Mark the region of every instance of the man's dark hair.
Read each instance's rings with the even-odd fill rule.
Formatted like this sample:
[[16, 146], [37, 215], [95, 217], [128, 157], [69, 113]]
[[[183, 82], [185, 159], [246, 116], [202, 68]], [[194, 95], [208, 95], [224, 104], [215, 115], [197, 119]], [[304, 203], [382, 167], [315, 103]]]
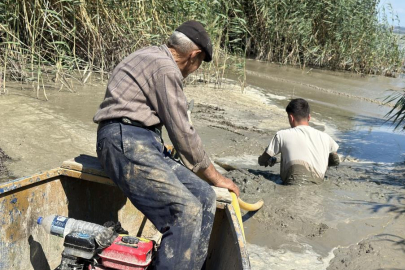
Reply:
[[298, 120], [296, 121], [300, 121], [303, 119], [308, 118], [310, 113], [310, 109], [309, 105], [307, 101], [301, 98], [296, 98], [298, 99], [292, 99], [289, 103], [286, 108], [286, 112], [289, 114], [291, 114]]

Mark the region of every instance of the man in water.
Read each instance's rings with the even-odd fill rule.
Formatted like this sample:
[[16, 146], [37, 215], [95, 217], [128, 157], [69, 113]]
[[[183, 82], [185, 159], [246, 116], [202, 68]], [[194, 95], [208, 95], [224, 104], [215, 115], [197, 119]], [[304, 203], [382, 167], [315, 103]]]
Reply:
[[275, 155], [281, 153], [281, 160], [280, 173], [283, 183], [288, 185], [314, 183], [318, 184], [322, 182], [328, 166], [337, 166], [339, 163], [339, 157], [336, 152], [339, 146], [328, 134], [317, 130], [309, 126], [310, 116], [310, 108], [308, 102], [303, 99], [300, 98], [291, 100], [286, 109], [291, 128], [277, 132], [264, 152], [258, 159], [259, 166], [273, 166], [276, 161]]
[[[169, 38], [167, 45], [153, 46], [136, 51], [124, 59], [114, 70], [108, 84], [105, 97], [93, 119], [99, 125], [97, 136], [97, 154], [100, 162], [108, 175], [132, 202], [155, 226], [163, 234], [154, 264], [153, 269], [171, 269], [200, 270], [205, 260], [216, 207], [216, 195], [208, 183], [199, 178], [196, 174], [213, 185], [226, 188], [234, 192], [239, 196], [239, 189], [231, 180], [223, 176], [215, 169], [203, 147], [200, 137], [187, 119], [187, 102], [183, 90], [182, 80], [198, 69], [203, 61], [212, 61], [212, 47], [210, 39], [201, 23], [189, 20], [177, 28]], [[170, 139], [186, 167], [172, 159], [165, 149], [161, 136], [162, 124], [166, 127]]]

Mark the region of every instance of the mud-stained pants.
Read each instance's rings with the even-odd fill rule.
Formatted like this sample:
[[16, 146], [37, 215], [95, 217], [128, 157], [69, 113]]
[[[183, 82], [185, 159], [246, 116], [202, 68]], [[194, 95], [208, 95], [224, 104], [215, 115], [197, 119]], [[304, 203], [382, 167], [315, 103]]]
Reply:
[[211, 187], [189, 170], [164, 153], [164, 146], [159, 135], [147, 129], [119, 123], [111, 123], [101, 128], [97, 135], [97, 152], [98, 158], [106, 173], [126, 195], [137, 209], [141, 211], [156, 227], [163, 234], [160, 247], [156, 256], [154, 269], [169, 269], [200, 270], [206, 257], [209, 240], [214, 218], [216, 203], [215, 193]]

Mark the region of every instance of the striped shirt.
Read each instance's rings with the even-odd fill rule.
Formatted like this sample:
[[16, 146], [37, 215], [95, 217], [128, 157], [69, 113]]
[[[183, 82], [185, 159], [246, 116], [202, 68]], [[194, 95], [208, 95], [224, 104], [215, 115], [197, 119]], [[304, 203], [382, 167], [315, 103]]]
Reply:
[[207, 154], [204, 150], [201, 139], [189, 122], [187, 116], [187, 101], [183, 91], [183, 77], [170, 51], [166, 45], [145, 48], [134, 52], [117, 65], [110, 78], [107, 87], [105, 97], [93, 119], [95, 123], [110, 119], [126, 117], [147, 126], [162, 124], [166, 127], [169, 137], [186, 167], [195, 172], [208, 167], [211, 163]]

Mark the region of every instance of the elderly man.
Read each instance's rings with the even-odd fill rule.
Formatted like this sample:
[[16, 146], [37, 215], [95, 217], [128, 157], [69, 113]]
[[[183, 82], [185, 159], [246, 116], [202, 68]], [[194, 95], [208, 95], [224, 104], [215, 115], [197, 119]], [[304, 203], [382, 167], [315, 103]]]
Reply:
[[[239, 195], [239, 189], [232, 181], [219, 173], [213, 165], [204, 149], [200, 138], [187, 119], [187, 102], [183, 90], [182, 79], [197, 70], [203, 61], [209, 62], [212, 58], [212, 46], [209, 36], [202, 25], [195, 21], [188, 21], [178, 27], [170, 37], [167, 45], [149, 47], [136, 51], [124, 59], [114, 70], [108, 84], [104, 100], [94, 117], [94, 122], [99, 124], [97, 136], [97, 155], [108, 176], [113, 180], [129, 199], [156, 227], [163, 234], [153, 269], [201, 269], [206, 257], [209, 239], [214, 219], [216, 196], [209, 184], [199, 178], [196, 174], [214, 186], [227, 188]], [[162, 124], [166, 127], [169, 136], [186, 167], [171, 159], [164, 146], [161, 136]]]
[[299, 98], [291, 100], [286, 109], [288, 118], [291, 128], [277, 132], [264, 152], [258, 159], [259, 166], [273, 166], [276, 160], [274, 156], [281, 153], [281, 159], [280, 174], [284, 184], [298, 184], [319, 183], [323, 181], [324, 176], [328, 166], [337, 166], [339, 163], [339, 158], [336, 152], [339, 149], [337, 143], [327, 134], [317, 130], [309, 126], [310, 114], [310, 108], [307, 101]]

